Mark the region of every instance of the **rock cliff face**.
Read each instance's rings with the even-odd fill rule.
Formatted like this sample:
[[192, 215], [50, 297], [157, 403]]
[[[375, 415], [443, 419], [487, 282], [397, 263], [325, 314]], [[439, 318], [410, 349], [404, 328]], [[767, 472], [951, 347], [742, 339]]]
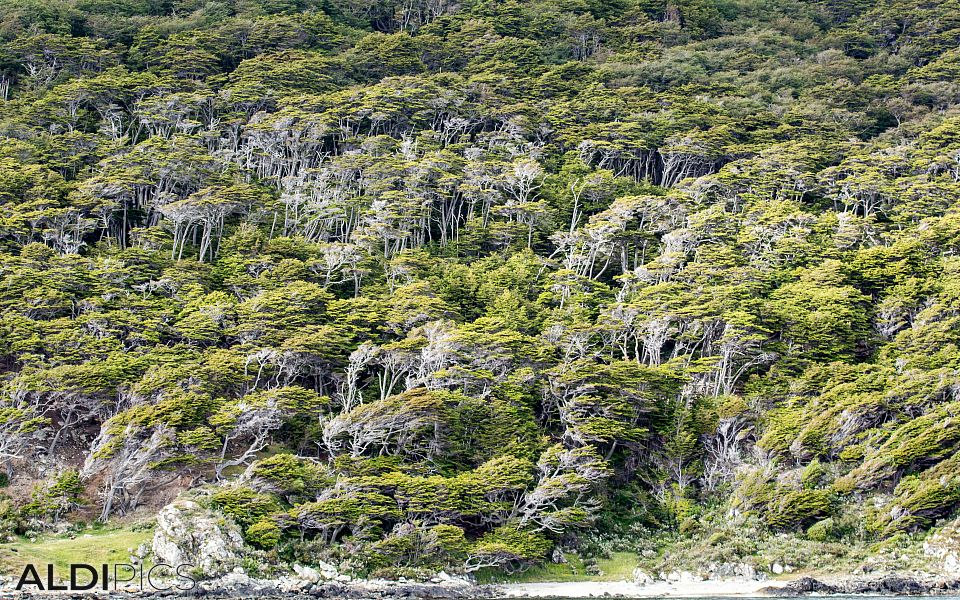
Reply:
[[163, 508], [158, 514], [152, 548], [156, 561], [173, 565], [192, 564], [208, 576], [218, 575], [229, 570], [238, 562], [243, 546], [243, 540], [239, 529], [235, 524], [189, 500], [178, 500]]
[[960, 517], [929, 537], [923, 544], [924, 553], [938, 561], [945, 575], [960, 578]]

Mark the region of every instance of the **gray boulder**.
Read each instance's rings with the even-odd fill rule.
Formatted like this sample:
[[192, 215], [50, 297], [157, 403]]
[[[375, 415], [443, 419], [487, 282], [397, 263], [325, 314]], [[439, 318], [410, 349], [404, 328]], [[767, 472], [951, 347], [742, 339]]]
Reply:
[[637, 585], [643, 586], [650, 585], [654, 583], [654, 579], [640, 568], [635, 568], [632, 574], [633, 583]]
[[195, 502], [187, 500], [177, 500], [163, 508], [157, 515], [155, 532], [152, 547], [156, 562], [161, 562], [174, 566], [192, 564], [207, 576], [216, 576], [229, 570], [238, 563], [243, 547], [243, 541], [239, 527], [221, 515], [205, 509]]
[[960, 577], [960, 519], [956, 519], [929, 536], [923, 545], [924, 555], [933, 558], [940, 570], [946, 575], [952, 577]]

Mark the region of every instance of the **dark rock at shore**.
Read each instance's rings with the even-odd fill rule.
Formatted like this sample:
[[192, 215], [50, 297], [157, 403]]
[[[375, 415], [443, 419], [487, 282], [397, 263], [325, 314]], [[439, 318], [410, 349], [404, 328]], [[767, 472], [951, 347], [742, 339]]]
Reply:
[[772, 587], [764, 588], [761, 592], [774, 596], [791, 596], [811, 594], [864, 594], [887, 595], [915, 595], [938, 594], [960, 590], [960, 580], [926, 580], [896, 575], [889, 575], [884, 577], [865, 579], [851, 579], [833, 583], [826, 583], [811, 577], [804, 577], [791, 582], [785, 586], [776, 588]]
[[[105, 600], [150, 600], [158, 598], [182, 600], [202, 599], [207, 600], [232, 600], [245, 599], [268, 600], [311, 600], [322, 599], [351, 600], [486, 600], [498, 598], [497, 586], [453, 586], [414, 582], [373, 587], [323, 581], [299, 592], [282, 592], [276, 585], [236, 584], [212, 589], [199, 586], [187, 592], [169, 590], [146, 593], [60, 594], [28, 594], [23, 597], [86, 600], [97, 598]], [[858, 595], [901, 596], [946, 594], [960, 592], [960, 579], [917, 578], [897, 575], [888, 575], [874, 578], [854, 578], [825, 582], [812, 577], [803, 577], [788, 583], [782, 587], [768, 587], [760, 590], [760, 594], [778, 597], [813, 595]]]
[[303, 592], [285, 593], [274, 587], [236, 585], [229, 588], [211, 590], [198, 587], [185, 592], [172, 590], [145, 592], [125, 592], [70, 594], [54, 594], [46, 593], [24, 594], [22, 598], [37, 598], [63, 600], [91, 600], [97, 598], [104, 600], [144, 600], [160, 598], [182, 600], [202, 599], [207, 600], [232, 600], [245, 599], [270, 600], [314, 600], [324, 598], [343, 600], [472, 600], [495, 597], [490, 586], [453, 587], [414, 583], [371, 589], [331, 582], [315, 585]]
[[[413, 584], [373, 591], [373, 595], [378, 598], [390, 599], [397, 598], [418, 598], [442, 600], [466, 598], [474, 598], [475, 594], [456, 589], [439, 586], [433, 586]], [[325, 584], [312, 588], [309, 595], [314, 598], [367, 598], [371, 597], [371, 591], [335, 584]]]
[[763, 588], [760, 592], [774, 596], [791, 596], [815, 593], [821, 593], [828, 594], [837, 592], [836, 588], [811, 577], [804, 577], [794, 581], [783, 587], [771, 587]]
[[412, 599], [435, 600], [464, 600], [490, 596], [486, 586], [481, 586], [465, 588], [411, 583], [374, 589], [357, 587], [333, 582], [315, 585], [307, 591], [286, 594], [278, 593], [278, 590], [253, 586], [240, 586], [226, 590], [216, 590], [208, 591], [200, 588], [176, 595], [177, 598], [233, 599], [242, 598], [297, 600], [311, 600], [319, 598], [334, 598], [340, 600], [393, 600]]

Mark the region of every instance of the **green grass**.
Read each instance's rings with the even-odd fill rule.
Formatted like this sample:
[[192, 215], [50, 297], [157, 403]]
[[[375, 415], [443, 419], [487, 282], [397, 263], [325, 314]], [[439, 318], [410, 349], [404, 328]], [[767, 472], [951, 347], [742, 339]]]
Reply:
[[602, 575], [590, 575], [586, 573], [585, 566], [581, 558], [572, 554], [564, 554], [568, 563], [562, 564], [548, 563], [511, 575], [484, 570], [477, 573], [477, 580], [481, 583], [520, 583], [582, 581], [615, 581], [632, 579], [632, 574], [638, 563], [638, 555], [628, 552], [616, 552], [606, 559], [597, 559], [597, 564], [601, 570]]
[[639, 558], [637, 554], [629, 552], [614, 552], [609, 559], [598, 559], [598, 565], [601, 569], [603, 574], [600, 579], [609, 581], [632, 580], [634, 569], [638, 566]]
[[34, 543], [25, 538], [9, 543], [0, 544], [0, 574], [9, 575], [19, 575], [27, 563], [38, 565], [54, 564], [61, 574], [72, 563], [85, 563], [95, 565], [129, 562], [130, 549], [135, 549], [142, 543], [149, 543], [153, 535], [152, 531], [148, 530], [115, 529], [76, 534], [74, 539], [62, 536], [54, 537], [41, 537]]

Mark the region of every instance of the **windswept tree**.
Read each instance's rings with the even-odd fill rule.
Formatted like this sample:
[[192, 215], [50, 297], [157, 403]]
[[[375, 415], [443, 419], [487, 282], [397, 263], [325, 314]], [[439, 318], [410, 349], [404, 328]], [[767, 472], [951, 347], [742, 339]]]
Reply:
[[162, 205], [159, 212], [172, 224], [173, 243], [172, 258], [182, 259], [188, 239], [192, 238], [199, 241], [197, 249], [198, 261], [213, 260], [218, 252], [226, 218], [236, 212], [241, 211], [253, 204], [260, 196], [256, 189], [246, 184], [239, 184], [227, 187], [219, 186], [205, 188], [181, 200]]

